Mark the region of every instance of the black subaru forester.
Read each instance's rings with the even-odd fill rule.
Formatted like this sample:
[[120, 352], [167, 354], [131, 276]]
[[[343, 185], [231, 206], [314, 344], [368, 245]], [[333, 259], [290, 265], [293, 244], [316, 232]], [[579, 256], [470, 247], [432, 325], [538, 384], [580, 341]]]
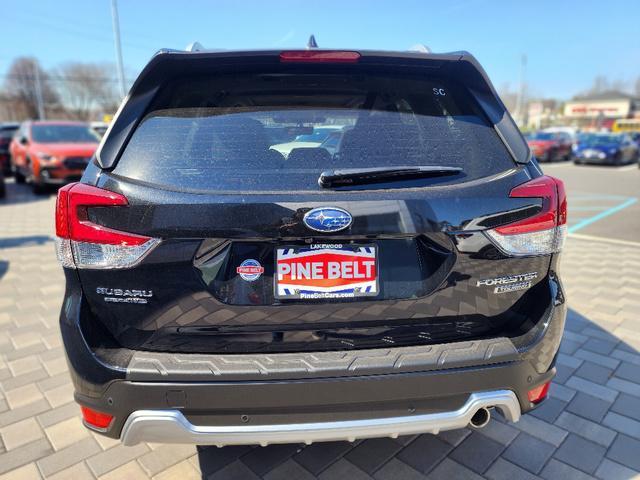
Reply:
[[566, 306], [557, 268], [566, 229], [566, 198], [562, 182], [543, 174], [479, 63], [469, 53], [432, 54], [408, 52], [314, 50], [238, 52], [165, 50], [154, 56], [135, 82], [81, 181], [59, 190], [56, 213], [57, 253], [66, 274], [66, 291], [61, 314], [62, 335], [85, 426], [130, 445], [142, 441], [222, 445], [329, 441], [423, 433], [487, 424], [492, 408], [513, 422], [546, 398], [564, 325]]

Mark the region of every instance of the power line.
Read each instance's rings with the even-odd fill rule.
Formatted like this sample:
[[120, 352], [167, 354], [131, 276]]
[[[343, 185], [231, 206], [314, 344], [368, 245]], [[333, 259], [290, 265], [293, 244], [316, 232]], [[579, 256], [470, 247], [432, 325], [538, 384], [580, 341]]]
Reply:
[[[78, 25], [74, 25], [64, 24], [60, 22], [52, 22], [44, 19], [34, 18], [29, 16], [18, 20], [27, 27], [34, 26], [33, 24], [39, 24], [50, 30], [54, 30], [72, 36], [76, 39], [81, 36], [84, 39], [90, 39], [94, 41], [111, 44], [113, 40], [110, 35], [101, 35], [94, 30], [90, 30], [89, 32], [78, 29]], [[157, 50], [158, 46], [145, 46], [133, 43], [126, 42], [122, 44], [128, 47], [147, 51], [152, 50]], [[19, 17], [21, 15], [16, 12], [9, 12], [9, 16]], [[39, 30], [39, 35], [43, 30]]]
[[[45, 17], [42, 15], [42, 11], [37, 11], [27, 8], [22, 5], [21, 4], [19, 12], [8, 12], [15, 14], [22, 15], [30, 20], [36, 18], [43, 21], [49, 22], [53, 20], [58, 25], [63, 23], [67, 25], [73, 25], [74, 27], [87, 28], [92, 32], [95, 32], [98, 28], [106, 33], [109, 28], [108, 23], [98, 23], [89, 21], [84, 17], [81, 19], [67, 16], [53, 15], [47, 12]], [[145, 40], [150, 40], [155, 42], [156, 38], [123, 28], [121, 28], [122, 32], [129, 38], [137, 38]], [[104, 18], [95, 16], [94, 18]]]

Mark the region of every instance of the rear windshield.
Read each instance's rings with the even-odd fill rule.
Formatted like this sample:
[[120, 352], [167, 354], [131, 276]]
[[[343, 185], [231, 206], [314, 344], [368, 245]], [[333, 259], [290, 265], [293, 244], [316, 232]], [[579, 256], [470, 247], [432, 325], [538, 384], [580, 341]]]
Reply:
[[[115, 174], [169, 187], [225, 191], [320, 190], [318, 179], [321, 172], [334, 169], [432, 165], [462, 167], [462, 173], [453, 177], [395, 182], [384, 187], [424, 186], [434, 182], [455, 182], [483, 177], [512, 168], [514, 163], [495, 131], [479, 110], [467, 91], [455, 84], [417, 76], [372, 74], [296, 74], [222, 75], [212, 79], [194, 79], [170, 83], [159, 96], [150, 111], [138, 125], [116, 166]], [[369, 185], [359, 188], [381, 188]]]

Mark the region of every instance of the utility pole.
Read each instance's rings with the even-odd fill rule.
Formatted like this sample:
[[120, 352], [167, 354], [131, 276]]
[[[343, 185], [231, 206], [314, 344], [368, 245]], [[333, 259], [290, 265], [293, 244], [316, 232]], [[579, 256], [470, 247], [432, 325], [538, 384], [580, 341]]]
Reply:
[[125, 97], [126, 93], [123, 62], [120, 35], [119, 21], [117, 5], [117, 0], [111, 0], [112, 23], [114, 34], [114, 40], [116, 52], [117, 65], [121, 98]]
[[516, 118], [520, 123], [523, 127], [526, 120], [526, 116], [524, 112], [525, 81], [527, 57], [524, 53], [521, 58], [520, 80], [517, 98], [516, 103]]
[[42, 88], [40, 75], [40, 71], [38, 63], [34, 60], [33, 64], [35, 87], [36, 100], [38, 112], [38, 120], [45, 120], [45, 112], [42, 92]]

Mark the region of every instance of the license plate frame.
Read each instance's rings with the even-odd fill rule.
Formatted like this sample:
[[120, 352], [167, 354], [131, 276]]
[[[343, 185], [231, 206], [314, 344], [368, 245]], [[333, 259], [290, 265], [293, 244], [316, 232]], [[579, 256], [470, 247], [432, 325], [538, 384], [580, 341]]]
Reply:
[[[304, 301], [354, 299], [378, 296], [380, 292], [379, 277], [379, 259], [377, 246], [373, 244], [313, 244], [309, 245], [289, 245], [277, 246], [275, 250], [274, 287], [274, 297], [279, 300], [300, 300]], [[286, 273], [285, 263], [289, 265], [290, 272]], [[302, 263], [303, 268], [297, 268]], [[340, 265], [336, 266], [337, 261]]]

